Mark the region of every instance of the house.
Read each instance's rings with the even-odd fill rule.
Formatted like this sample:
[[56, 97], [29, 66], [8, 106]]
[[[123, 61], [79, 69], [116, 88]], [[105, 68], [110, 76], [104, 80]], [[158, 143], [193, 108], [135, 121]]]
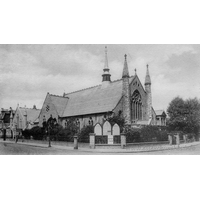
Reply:
[[33, 108], [19, 107], [19, 104], [16, 109], [15, 114], [13, 117], [11, 115], [10, 124], [10, 128], [14, 133], [13, 137], [14, 136], [16, 132], [16, 129], [21, 130], [30, 129], [34, 127], [39, 125], [39, 121], [38, 116], [39, 118], [40, 109], [37, 109], [35, 105], [34, 104]]
[[157, 110], [155, 111], [156, 115], [156, 119], [157, 123], [156, 124], [160, 126], [166, 126], [166, 118], [167, 116], [164, 110]]

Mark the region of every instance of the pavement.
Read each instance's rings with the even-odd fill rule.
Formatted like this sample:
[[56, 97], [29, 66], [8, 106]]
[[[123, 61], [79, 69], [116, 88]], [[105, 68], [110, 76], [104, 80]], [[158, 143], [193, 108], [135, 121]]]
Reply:
[[[184, 143], [179, 145], [167, 145], [169, 144], [163, 145], [149, 145], [143, 146], [143, 145], [135, 147], [129, 147], [125, 149], [108, 149], [110, 148], [104, 149], [98, 149], [82, 148], [78, 148], [78, 150], [74, 150], [74, 148], [73, 147], [54, 144], [50, 147], [52, 150], [55, 149], [73, 151], [79, 152], [96, 153], [119, 153], [135, 153], [148, 152], [161, 151], [168, 150], [185, 148], [198, 145], [200, 144], [200, 141], [196, 142], [188, 143]], [[45, 148], [49, 148], [47, 143], [44, 144], [35, 142], [33, 141], [29, 142], [25, 142], [19, 141], [16, 143], [19, 145], [25, 145], [35, 147]], [[0, 140], [1, 143], [8, 144], [16, 144], [15, 141], [11, 140], [5, 140], [7, 141]]]

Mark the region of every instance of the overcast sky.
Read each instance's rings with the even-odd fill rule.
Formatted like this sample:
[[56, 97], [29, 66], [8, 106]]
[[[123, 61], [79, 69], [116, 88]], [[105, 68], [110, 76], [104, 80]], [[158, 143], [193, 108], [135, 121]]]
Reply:
[[[40, 109], [48, 92], [57, 95], [74, 91], [101, 84], [104, 64], [104, 49], [105, 45], [99, 45], [0, 45], [0, 87], [1, 91], [0, 95], [0, 107], [7, 108], [11, 107], [15, 109], [18, 103], [22, 106], [32, 107], [34, 104]], [[196, 97], [200, 98], [200, 82], [199, 78], [200, 72], [200, 45], [107, 45], [108, 49], [108, 59], [112, 80], [121, 79], [124, 59], [124, 54], [128, 54], [128, 63], [130, 75], [134, 75], [134, 70], [136, 67], [138, 75], [143, 85], [146, 72], [146, 64], [149, 64], [149, 68], [152, 82], [152, 89], [153, 105], [154, 109], [166, 109], [169, 103], [174, 97], [179, 96], [185, 98], [192, 98]]]

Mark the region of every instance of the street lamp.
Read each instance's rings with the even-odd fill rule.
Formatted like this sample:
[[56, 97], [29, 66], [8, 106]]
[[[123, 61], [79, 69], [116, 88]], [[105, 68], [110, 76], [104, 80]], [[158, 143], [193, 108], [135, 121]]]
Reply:
[[49, 141], [48, 147], [51, 147], [51, 142], [50, 135], [51, 137], [50, 133], [53, 128], [54, 123], [54, 119], [52, 118], [52, 114], [48, 120], [47, 125], [47, 129], [48, 133]]
[[74, 138], [74, 149], [78, 149], [78, 136], [80, 132], [80, 122], [78, 118], [75, 123], [76, 125], [77, 130], [76, 131]]

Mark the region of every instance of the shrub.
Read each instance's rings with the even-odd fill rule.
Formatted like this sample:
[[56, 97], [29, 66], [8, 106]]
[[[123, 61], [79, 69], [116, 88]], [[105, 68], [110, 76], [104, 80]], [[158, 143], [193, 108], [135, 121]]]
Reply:
[[137, 128], [126, 127], [124, 131], [125, 131], [126, 135], [126, 139], [127, 143], [141, 142], [141, 130]]
[[167, 141], [168, 139], [168, 132], [165, 127], [151, 126], [143, 126], [141, 129], [137, 128], [131, 128], [129, 127], [125, 129], [126, 135], [127, 143], [147, 142], [162, 141]]
[[119, 116], [111, 116], [113, 117], [109, 117], [108, 120], [112, 126], [113, 125], [115, 124], [115, 123], [119, 125], [120, 129], [120, 132], [124, 131], [123, 130], [123, 128], [125, 124], [125, 119], [123, 117]]
[[80, 132], [78, 136], [79, 143], [80, 142], [89, 143], [89, 134], [94, 132], [94, 127], [89, 125], [90, 126], [83, 127]]
[[23, 135], [25, 139], [30, 139], [31, 135], [33, 138], [33, 139], [38, 140], [42, 140], [44, 136], [44, 131], [41, 127], [37, 126], [36, 127], [32, 127], [34, 128], [28, 130], [24, 130], [22, 133], [22, 137]]

